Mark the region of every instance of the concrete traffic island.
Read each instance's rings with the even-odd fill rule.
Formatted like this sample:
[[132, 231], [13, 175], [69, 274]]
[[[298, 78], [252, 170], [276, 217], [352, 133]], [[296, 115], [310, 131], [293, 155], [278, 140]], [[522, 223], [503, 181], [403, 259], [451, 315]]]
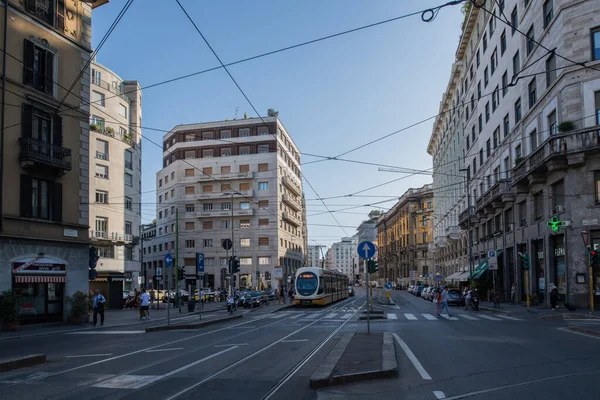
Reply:
[[310, 378], [310, 387], [319, 388], [364, 380], [368, 380], [395, 376], [398, 372], [395, 348], [392, 334], [387, 332], [383, 333], [364, 334], [351, 332], [344, 335]]
[[46, 354], [37, 354], [35, 355], [30, 355], [18, 357], [7, 359], [0, 359], [0, 372], [5, 372], [16, 369], [28, 367], [36, 365], [43, 364], [46, 362]]
[[183, 330], [196, 329], [222, 322], [243, 318], [243, 314], [237, 314], [224, 317], [213, 319], [208, 320], [204, 320], [193, 323], [164, 325], [146, 328], [145, 331], [146, 333], [153, 332], [165, 331], [174, 330]]

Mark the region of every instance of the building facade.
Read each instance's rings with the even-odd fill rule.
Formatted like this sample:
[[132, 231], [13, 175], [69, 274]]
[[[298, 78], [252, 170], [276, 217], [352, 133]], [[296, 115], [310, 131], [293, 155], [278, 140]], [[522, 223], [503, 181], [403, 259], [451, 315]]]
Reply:
[[327, 269], [334, 270], [344, 273], [353, 281], [357, 266], [352, 264], [353, 241], [352, 238], [344, 237], [341, 241], [333, 244], [327, 253]]
[[142, 91], [137, 81], [124, 81], [107, 67], [93, 61], [91, 65], [90, 116], [90, 161], [89, 194], [90, 241], [92, 246], [98, 249], [97, 277], [89, 283], [92, 289], [100, 289], [107, 299], [109, 307], [121, 307], [122, 292], [139, 288], [143, 283], [140, 258], [141, 190]]
[[[442, 254], [438, 262], [452, 272], [460, 268], [474, 271], [468, 275], [478, 286], [499, 291], [505, 300], [523, 300], [527, 290], [534, 296], [534, 302], [549, 303], [548, 288], [555, 283], [562, 298], [580, 307], [588, 307], [590, 293], [585, 244], [582, 238], [582, 230], [589, 233], [588, 245], [600, 245], [599, 203], [600, 158], [598, 134], [600, 119], [600, 5], [596, 2], [580, 2], [555, 0], [507, 1], [467, 10], [450, 82], [441, 102], [444, 116], [439, 118], [434, 128], [428, 150], [434, 161], [434, 187], [441, 206], [448, 190], [458, 190], [443, 207], [435, 211], [441, 218], [436, 225], [436, 238], [450, 232], [459, 237], [458, 244]], [[531, 270], [524, 270], [523, 255], [531, 259]], [[448, 147], [457, 147], [463, 156], [456, 158]], [[489, 264], [489, 251], [496, 253], [496, 263]], [[592, 278], [596, 287], [600, 271], [596, 269]], [[468, 182], [465, 195], [465, 187], [457, 182], [461, 177]]]
[[403, 194], [395, 205], [377, 220], [377, 226], [379, 249], [379, 275], [380, 281], [389, 281], [395, 283], [413, 283], [420, 280], [429, 279], [435, 276], [434, 259], [430, 248], [433, 238], [434, 213], [433, 198], [433, 191], [431, 185], [425, 185], [419, 189], [412, 188]]
[[[0, 291], [12, 289], [20, 298], [20, 318], [22, 323], [60, 321], [68, 316], [66, 298], [78, 291], [88, 292], [88, 243], [89, 123], [89, 69], [79, 76], [91, 54], [91, 5], [79, 1], [61, 2], [48, 0], [32, 2], [7, 1], [9, 7], [2, 7], [0, 32], [7, 31], [6, 45], [2, 52], [2, 60], [6, 68], [6, 82], [2, 89], [4, 97], [2, 128], [3, 143], [0, 173], [2, 177], [0, 201]], [[8, 8], [7, 27], [3, 26]], [[92, 6], [96, 7], [106, 2], [101, 1]], [[73, 91], [65, 90], [73, 85]]]
[[[194, 284], [196, 272], [196, 253], [203, 253], [205, 266], [204, 285], [213, 288], [228, 287], [228, 258], [233, 253], [240, 259], [241, 270], [235, 286], [258, 288], [276, 287], [279, 283], [275, 272], [282, 271], [282, 284], [293, 281], [295, 271], [305, 264], [304, 253], [302, 187], [299, 152], [290, 135], [277, 117], [269, 117], [176, 126], [164, 136], [163, 169], [157, 173], [157, 229], [156, 238], [144, 245], [146, 250], [144, 261], [146, 269], [152, 276], [156, 275], [156, 267], [163, 267], [165, 253], [172, 253], [174, 258], [180, 257], [177, 266], [185, 267], [186, 284]], [[225, 240], [232, 240], [232, 250], [226, 250], [223, 246]]]
[[322, 263], [321, 260], [323, 259], [323, 255], [321, 254], [322, 250], [325, 246], [321, 245], [309, 245], [308, 248], [308, 256], [306, 264], [306, 266], [313, 267], [322, 267]]

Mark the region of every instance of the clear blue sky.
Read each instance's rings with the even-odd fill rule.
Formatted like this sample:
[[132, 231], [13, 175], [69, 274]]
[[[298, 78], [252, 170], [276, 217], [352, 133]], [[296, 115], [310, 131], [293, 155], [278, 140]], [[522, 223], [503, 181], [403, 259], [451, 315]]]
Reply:
[[[459, 6], [443, 8], [434, 22], [426, 23], [416, 16], [231, 67], [230, 71], [263, 116], [268, 108], [278, 109], [280, 118], [302, 152], [332, 156], [436, 114], [454, 61], [462, 19]], [[225, 63], [441, 4], [441, 0], [393, 0], [217, 1], [180, 0]], [[138, 80], [143, 87], [171, 78], [217, 66], [218, 62], [189, 22], [174, 0], [136, 0], [98, 54], [97, 60], [127, 80]], [[143, 126], [168, 130], [178, 124], [233, 119], [236, 106], [240, 117], [246, 112], [250, 118], [256, 116], [223, 69], [143, 91]], [[321, 197], [345, 195], [404, 176], [394, 173], [377, 171], [377, 167], [334, 161], [327, 161], [303, 167], [303, 173]], [[433, 162], [426, 152], [433, 120], [345, 156], [350, 159], [421, 169], [430, 168]], [[337, 225], [330, 214], [309, 216], [326, 210], [305, 180], [310, 244], [319, 243], [329, 245], [346, 235], [339, 227], [321, 227], [313, 224]], [[143, 145], [143, 192], [155, 190], [155, 174], [161, 168], [162, 150], [145, 139]], [[124, 5], [125, 0], [112, 0], [93, 12], [93, 43], [97, 44]], [[406, 189], [431, 182], [431, 176], [416, 175], [364, 193], [377, 196], [401, 196]], [[350, 235], [372, 208], [367, 207], [334, 214]], [[354, 197], [325, 201], [332, 210], [384, 200], [379, 198]], [[142, 218], [145, 223], [155, 218], [155, 193], [143, 194]], [[162, 142], [162, 133], [145, 129], [144, 136], [158, 143]], [[314, 157], [302, 156], [302, 162], [312, 161]], [[393, 200], [380, 206], [393, 206]]]

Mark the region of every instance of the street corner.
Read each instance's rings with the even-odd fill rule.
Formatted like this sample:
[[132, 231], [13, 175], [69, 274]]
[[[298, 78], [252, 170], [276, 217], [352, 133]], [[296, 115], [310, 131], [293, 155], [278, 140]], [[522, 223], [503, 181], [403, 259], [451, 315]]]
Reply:
[[366, 334], [351, 332], [344, 335], [310, 378], [310, 387], [316, 389], [331, 386], [360, 381], [396, 376], [398, 371], [395, 348], [392, 334], [387, 332], [381, 333]]
[[36, 354], [34, 355], [29, 355], [23, 356], [4, 359], [0, 359], [0, 372], [5, 372], [17, 369], [38, 365], [46, 363], [46, 354]]

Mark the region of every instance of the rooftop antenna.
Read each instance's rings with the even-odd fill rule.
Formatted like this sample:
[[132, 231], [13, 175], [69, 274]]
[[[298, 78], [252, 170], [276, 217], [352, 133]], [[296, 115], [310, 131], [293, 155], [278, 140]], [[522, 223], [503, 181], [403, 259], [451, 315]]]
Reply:
[[238, 107], [240, 106], [236, 107], [235, 111], [234, 120], [235, 120], [237, 119], [238, 111], [240, 107]]

